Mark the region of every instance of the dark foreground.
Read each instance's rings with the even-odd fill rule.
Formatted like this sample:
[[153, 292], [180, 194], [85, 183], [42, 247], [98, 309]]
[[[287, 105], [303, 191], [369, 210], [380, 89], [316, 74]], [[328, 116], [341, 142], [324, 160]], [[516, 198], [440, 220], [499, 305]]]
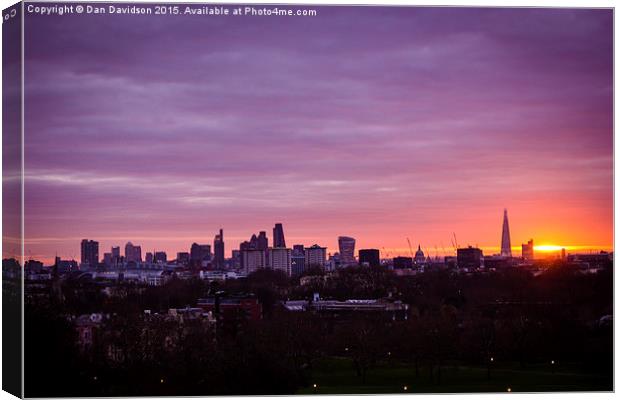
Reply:
[[490, 374], [487, 368], [476, 366], [448, 365], [443, 369], [439, 378], [437, 372], [432, 376], [427, 368], [419, 369], [417, 377], [414, 365], [399, 363], [389, 363], [378, 367], [368, 374], [364, 385], [352, 367], [352, 360], [345, 358], [330, 358], [323, 360], [315, 366], [312, 384], [299, 390], [296, 394], [363, 394], [386, 393], [461, 393], [484, 392], [533, 392], [594, 391], [613, 391], [613, 378], [611, 374], [606, 375], [582, 370], [576, 365], [562, 365], [540, 364], [522, 367], [513, 363], [499, 363], [490, 368]]
[[[54, 277], [50, 282], [26, 284], [25, 335], [25, 390], [28, 397], [107, 396], [298, 394], [484, 392], [613, 391], [613, 275], [611, 265], [594, 274], [585, 274], [571, 265], [555, 264], [537, 276], [518, 268], [468, 275], [442, 270], [406, 277], [381, 268], [349, 268], [330, 274], [314, 270], [310, 284], [267, 270], [250, 275], [247, 279], [208, 283], [203, 280], [174, 278], [161, 286], [149, 287], [129, 283], [93, 280], [81, 274]], [[282, 305], [288, 300], [312, 298], [314, 293], [337, 300], [386, 298], [409, 305], [407, 313], [367, 314], [359, 312], [340, 314], [290, 310]], [[210, 293], [253, 293], [261, 311], [253, 317], [241, 308], [196, 318], [183, 317], [182, 311]]]

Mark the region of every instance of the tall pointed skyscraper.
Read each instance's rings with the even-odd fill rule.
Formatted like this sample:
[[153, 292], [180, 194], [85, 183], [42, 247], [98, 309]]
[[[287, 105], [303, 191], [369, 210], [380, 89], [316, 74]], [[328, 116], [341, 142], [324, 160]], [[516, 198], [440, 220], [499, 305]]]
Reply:
[[502, 231], [501, 252], [501, 256], [512, 257], [511, 251], [511, 247], [509, 227], [508, 219], [507, 215], [507, 211], [508, 210], [504, 209], [504, 214]]

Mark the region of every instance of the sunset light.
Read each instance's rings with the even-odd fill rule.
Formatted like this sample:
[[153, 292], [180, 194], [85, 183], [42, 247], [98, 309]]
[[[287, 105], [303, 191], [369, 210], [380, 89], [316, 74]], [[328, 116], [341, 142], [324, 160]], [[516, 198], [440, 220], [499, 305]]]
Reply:
[[535, 251], [550, 252], [561, 251], [563, 248], [567, 250], [567, 246], [551, 245], [536, 245], [538, 246], [534, 246]]

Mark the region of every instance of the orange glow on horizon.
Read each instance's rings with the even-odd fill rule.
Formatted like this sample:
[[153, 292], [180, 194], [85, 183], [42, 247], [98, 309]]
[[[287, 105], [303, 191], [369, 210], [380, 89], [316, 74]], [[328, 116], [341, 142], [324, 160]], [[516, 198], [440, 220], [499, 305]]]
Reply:
[[534, 248], [535, 251], [546, 252], [555, 252], [560, 251], [563, 249], [568, 250], [574, 247], [575, 246], [570, 246], [550, 245], [535, 245]]

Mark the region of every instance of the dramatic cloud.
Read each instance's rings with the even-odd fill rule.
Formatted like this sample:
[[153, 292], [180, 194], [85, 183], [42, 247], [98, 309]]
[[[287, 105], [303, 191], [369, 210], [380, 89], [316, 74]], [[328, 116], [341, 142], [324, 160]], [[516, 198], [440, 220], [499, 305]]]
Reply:
[[104, 247], [138, 239], [146, 249], [186, 250], [192, 241], [211, 241], [218, 228], [224, 227], [228, 253], [253, 232], [270, 229], [275, 222], [283, 222], [288, 243], [323, 244], [335, 251], [337, 235], [356, 236], [360, 246], [403, 249], [408, 236], [430, 249], [448, 245], [453, 231], [461, 242], [496, 248], [500, 242], [502, 208], [508, 207], [515, 245], [532, 237], [538, 243], [608, 247], [612, 245], [612, 10], [340, 7], [319, 7], [317, 17], [251, 17], [68, 15], [56, 18], [28, 15], [26, 21], [26, 236], [30, 253], [49, 260], [55, 254], [79, 256], [79, 238], [99, 239]]

